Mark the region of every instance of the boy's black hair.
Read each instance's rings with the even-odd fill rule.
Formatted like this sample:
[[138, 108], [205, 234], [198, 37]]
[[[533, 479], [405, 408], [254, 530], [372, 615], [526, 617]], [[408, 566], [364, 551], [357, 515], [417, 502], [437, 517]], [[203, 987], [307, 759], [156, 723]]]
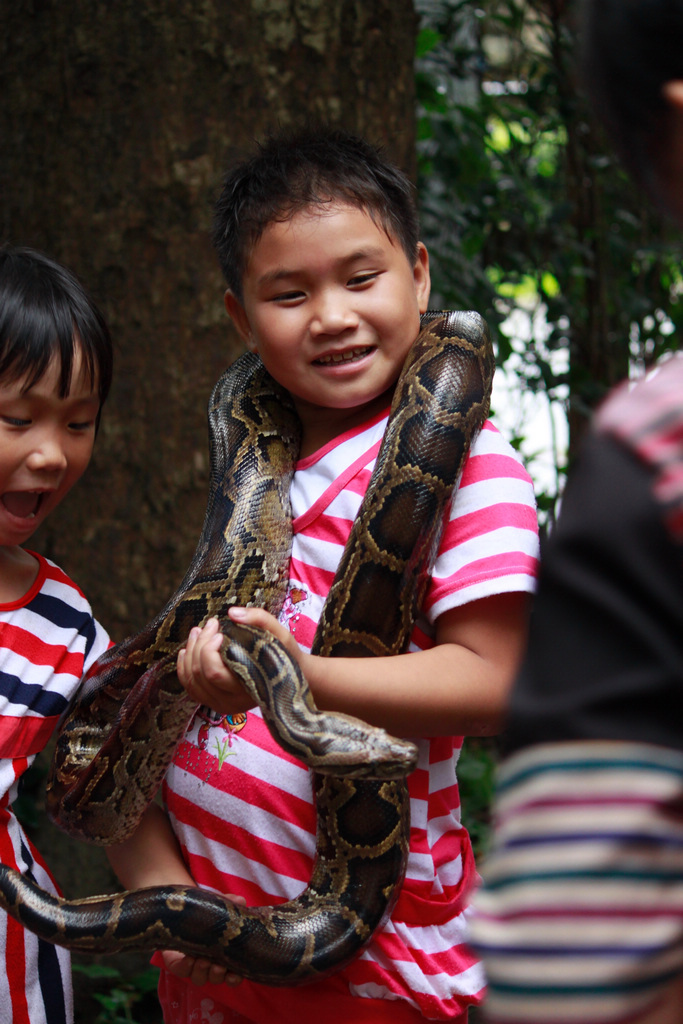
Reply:
[[683, 0], [584, 0], [581, 21], [583, 77], [593, 100], [625, 163], [653, 194], [657, 193], [657, 177], [667, 160], [670, 108], [661, 91], [667, 82], [683, 79]]
[[27, 389], [41, 379], [53, 358], [58, 358], [60, 367], [59, 397], [66, 397], [70, 390], [75, 351], [80, 350], [85, 371], [91, 384], [97, 383], [101, 409], [110, 389], [113, 367], [113, 349], [109, 331], [102, 314], [84, 288], [72, 273], [45, 254], [29, 248], [6, 245], [0, 247], [0, 378], [12, 381], [26, 380]]
[[359, 137], [337, 128], [316, 126], [271, 134], [252, 157], [239, 163], [227, 173], [215, 209], [213, 240], [228, 287], [238, 299], [242, 299], [242, 280], [253, 247], [269, 224], [286, 220], [305, 207], [340, 201], [364, 210], [392, 237], [398, 240], [412, 266], [417, 258], [418, 220], [413, 187], [406, 175], [383, 156], [380, 150]]

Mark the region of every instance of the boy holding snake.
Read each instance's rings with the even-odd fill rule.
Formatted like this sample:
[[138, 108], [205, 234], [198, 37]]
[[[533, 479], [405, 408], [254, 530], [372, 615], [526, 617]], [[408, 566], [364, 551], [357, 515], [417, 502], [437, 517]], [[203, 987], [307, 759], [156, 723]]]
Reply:
[[[231, 618], [272, 631], [297, 658], [319, 708], [349, 713], [402, 737], [419, 737], [419, 767], [410, 777], [412, 835], [407, 874], [392, 918], [351, 966], [327, 980], [281, 991], [247, 981], [231, 988], [221, 967], [174, 953], [162, 953], [161, 999], [167, 1024], [191, 1021], [297, 1022], [320, 1010], [332, 1022], [466, 1020], [467, 1007], [480, 1001], [485, 986], [481, 968], [466, 946], [467, 904], [476, 876], [469, 838], [461, 825], [455, 765], [464, 734], [493, 734], [499, 726], [506, 691], [522, 649], [537, 557], [536, 519], [532, 485], [514, 453], [489, 421], [474, 441], [451, 507], [421, 618], [414, 632], [409, 654], [389, 658], [327, 659], [309, 654], [318, 617], [368, 481], [386, 424], [391, 395], [430, 298], [429, 259], [419, 235], [412, 188], [405, 176], [362, 140], [333, 129], [277, 135], [227, 176], [216, 210], [215, 242], [227, 281], [226, 308], [246, 345], [291, 394], [302, 425], [301, 451], [291, 488], [294, 534], [288, 593], [279, 621], [258, 608], [232, 608]], [[192, 632], [177, 662], [180, 681], [203, 708], [179, 746], [163, 786], [168, 819], [153, 805], [130, 840], [109, 850], [112, 863], [126, 887], [190, 882], [240, 896], [250, 905], [274, 904], [295, 897], [309, 879], [315, 846], [315, 814], [308, 772], [271, 740], [239, 680], [226, 669], [218, 653], [222, 638], [214, 621]]]

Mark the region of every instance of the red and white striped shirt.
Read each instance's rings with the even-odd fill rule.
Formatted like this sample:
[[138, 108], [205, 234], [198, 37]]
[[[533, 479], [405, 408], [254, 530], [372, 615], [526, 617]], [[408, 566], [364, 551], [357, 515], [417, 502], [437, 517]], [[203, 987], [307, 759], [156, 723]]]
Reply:
[[[256, 1021], [271, 1019], [299, 1024], [311, 1006], [323, 1006], [330, 1022], [355, 1020], [365, 1000], [400, 1000], [428, 1019], [456, 1019], [481, 996], [485, 980], [479, 963], [466, 945], [467, 898], [477, 878], [469, 838], [460, 821], [460, 805], [455, 768], [463, 737], [418, 738], [419, 764], [408, 780], [411, 802], [411, 844], [406, 879], [391, 919], [354, 963], [331, 980], [289, 990], [273, 1004], [276, 991], [245, 981], [236, 988], [209, 986], [204, 990], [213, 1007], [228, 1006]], [[309, 772], [274, 743], [257, 709], [235, 721], [208, 716], [202, 708], [178, 748], [164, 786], [167, 808], [191, 873], [200, 885], [244, 896], [250, 905], [274, 904], [296, 897], [309, 881], [315, 847], [315, 816]], [[532, 590], [539, 555], [533, 486], [516, 455], [491, 423], [487, 423], [472, 446], [452, 505], [421, 618], [411, 640], [412, 651], [432, 646], [435, 620], [446, 610], [494, 594]], [[309, 649], [321, 610], [354, 519], [367, 487], [388, 418], [383, 414], [299, 462], [292, 484], [293, 536], [289, 589], [281, 616], [303, 648]], [[165, 978], [167, 990], [186, 982]]]
[[[0, 605], [0, 861], [32, 877], [42, 887], [56, 893], [56, 887], [41, 857], [21, 828], [11, 806], [17, 795], [20, 778], [48, 742], [60, 716], [84, 674], [109, 645], [108, 637], [93, 615], [84, 595], [56, 565], [39, 555], [34, 555], [39, 565], [38, 576], [29, 591], [18, 601]], [[40, 940], [0, 910], [0, 945], [6, 970], [0, 972], [0, 1005], [5, 1007], [1, 1019], [8, 1024], [67, 1024], [74, 1019], [69, 952]]]

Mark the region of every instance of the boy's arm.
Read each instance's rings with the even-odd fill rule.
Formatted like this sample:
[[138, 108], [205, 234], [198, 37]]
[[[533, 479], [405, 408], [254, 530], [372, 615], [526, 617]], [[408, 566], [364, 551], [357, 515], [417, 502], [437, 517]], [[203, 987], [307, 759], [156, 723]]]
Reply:
[[158, 885], [176, 884], [194, 886], [195, 882], [187, 869], [169, 820], [161, 806], [153, 803], [146, 810], [135, 832], [126, 841], [105, 848], [110, 863], [119, 880], [126, 889], [135, 889]]
[[[188, 870], [167, 815], [158, 804], [153, 803], [146, 810], [135, 833], [123, 843], [107, 847], [106, 852], [111, 865], [119, 880], [126, 889], [135, 889], [158, 885], [177, 885], [197, 886]], [[212, 983], [237, 984], [241, 980], [238, 976], [228, 973], [226, 968], [203, 958], [197, 958], [174, 951], [167, 950], [160, 953], [164, 968], [180, 978], [187, 978], [197, 985]], [[230, 897], [236, 902], [245, 902], [242, 898]]]
[[492, 735], [501, 730], [508, 693], [524, 651], [531, 597], [523, 592], [488, 597], [448, 611], [436, 620], [435, 646], [430, 649], [393, 657], [353, 659], [303, 656], [302, 666], [319, 708], [353, 714], [398, 736]]
[[[348, 713], [399, 736], [488, 735], [500, 730], [508, 691], [525, 646], [530, 597], [527, 593], [518, 592], [488, 597], [446, 612], [436, 621], [436, 643], [432, 649], [393, 657], [365, 658], [324, 658], [302, 653], [289, 631], [263, 609], [230, 609], [231, 618], [270, 630], [297, 657], [319, 709]], [[219, 657], [220, 636], [215, 621], [190, 638], [186, 651], [179, 660], [179, 677], [195, 698], [222, 713], [232, 713], [253, 706], [239, 682], [225, 667]]]

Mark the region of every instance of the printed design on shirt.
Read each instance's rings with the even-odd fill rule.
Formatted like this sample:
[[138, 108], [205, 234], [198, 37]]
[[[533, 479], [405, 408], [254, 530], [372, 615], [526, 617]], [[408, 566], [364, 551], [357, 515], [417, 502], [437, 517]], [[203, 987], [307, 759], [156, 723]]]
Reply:
[[222, 715], [205, 706], [199, 708], [195, 714], [191, 728], [197, 727], [196, 744], [200, 750], [210, 753], [217, 759], [221, 769], [228, 757], [234, 756], [235, 752], [232, 748], [234, 740], [247, 724], [247, 714], [242, 712], [233, 714]]
[[[212, 999], [206, 998], [202, 998], [199, 1008], [193, 1009], [187, 1019], [187, 1024], [225, 1024], [226, 1020], [224, 1013], [220, 1010]], [[179, 1008], [179, 1004], [173, 1003], [173, 1009]]]
[[290, 580], [287, 593], [280, 613], [279, 620], [281, 624], [286, 626], [291, 634], [295, 636], [296, 626], [301, 614], [310, 600], [310, 593], [307, 587], [303, 584], [294, 580]]

